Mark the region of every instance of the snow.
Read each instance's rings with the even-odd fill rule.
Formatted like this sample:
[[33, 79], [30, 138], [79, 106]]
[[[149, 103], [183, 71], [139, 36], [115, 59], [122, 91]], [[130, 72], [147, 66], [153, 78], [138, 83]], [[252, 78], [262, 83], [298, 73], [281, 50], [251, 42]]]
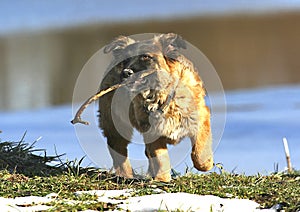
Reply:
[[178, 193], [155, 194], [136, 197], [130, 197], [128, 201], [118, 206], [124, 210], [135, 211], [149, 211], [149, 212], [158, 210], [175, 211], [179, 210], [182, 211], [220, 211], [229, 212], [242, 210], [245, 211], [256, 211], [254, 210], [260, 206], [253, 201], [245, 199], [223, 199], [216, 196], [210, 195], [206, 195], [202, 196], [198, 195], [179, 192]]
[[[287, 138], [289, 146], [292, 164], [294, 168], [300, 169], [300, 124], [299, 120], [300, 116], [300, 86], [296, 85], [232, 91], [226, 92], [227, 106], [227, 118], [224, 133], [219, 145], [215, 149], [215, 162], [223, 164], [224, 169], [231, 172], [242, 173], [249, 175], [258, 174], [268, 174], [275, 171], [275, 167], [277, 163], [279, 171], [285, 170], [286, 165], [285, 156], [282, 141], [283, 136]], [[42, 148], [47, 150], [48, 155], [66, 153], [65, 159], [72, 160], [76, 158], [79, 159], [88, 153], [88, 157], [84, 161], [83, 165], [94, 165], [93, 161], [102, 168], [112, 168], [112, 163], [106, 147], [105, 139], [101, 137], [101, 133], [97, 126], [76, 126], [76, 130], [70, 122], [72, 119], [72, 105], [65, 105], [63, 106], [39, 109], [27, 111], [9, 112], [0, 111], [0, 130], [2, 130], [0, 137], [2, 141], [18, 141], [27, 130], [25, 141], [31, 143], [39, 138], [39, 141], [35, 144], [36, 148]], [[187, 167], [193, 167], [189, 156], [191, 148], [189, 140], [185, 140], [178, 145], [170, 147], [170, 155], [173, 168], [177, 171], [184, 173]], [[136, 171], [144, 173], [147, 169], [147, 161], [144, 155], [144, 146], [140, 140], [141, 138], [139, 134], [134, 134], [134, 141], [129, 148], [129, 156]], [[213, 118], [221, 115], [218, 111], [214, 111]], [[90, 106], [89, 109], [96, 109]]]
[[51, 202], [54, 200], [47, 196], [46, 197], [30, 196], [24, 196], [26, 197], [6, 198], [0, 197], [0, 205], [1, 211], [14, 212], [22, 212], [41, 211], [45, 211], [50, 209], [51, 207], [46, 205], [46, 204]]
[[[156, 211], [160, 210], [173, 211], [197, 211], [201, 212], [211, 211], [215, 212], [220, 211], [226, 212], [241, 211], [251, 212], [258, 211], [276, 211], [271, 209], [267, 209], [259, 210], [259, 204], [253, 201], [246, 199], [228, 199], [210, 195], [198, 195], [179, 192], [180, 193], [166, 193], [162, 191], [158, 194], [132, 197], [133, 193], [131, 189], [125, 189], [123, 190], [102, 190], [80, 191], [74, 193], [79, 196], [85, 194], [97, 195], [97, 202], [102, 202], [116, 204], [116, 211]], [[58, 195], [53, 193], [43, 197], [31, 196], [12, 198], [0, 198], [0, 206], [3, 211], [25, 211], [29, 212], [34, 211], [42, 211], [51, 209], [51, 206], [45, 205], [53, 201], [60, 202], [71, 205], [75, 203], [80, 203], [80, 201], [68, 200], [56, 200], [52, 198]]]

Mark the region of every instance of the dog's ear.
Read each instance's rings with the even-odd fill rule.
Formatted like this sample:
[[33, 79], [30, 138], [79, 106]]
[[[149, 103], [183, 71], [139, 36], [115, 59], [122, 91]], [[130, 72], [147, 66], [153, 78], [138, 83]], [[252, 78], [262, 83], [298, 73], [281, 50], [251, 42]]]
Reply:
[[177, 49], [186, 49], [186, 43], [182, 38], [182, 37], [174, 33], [166, 33], [168, 34], [163, 34], [159, 35], [159, 40], [161, 44], [163, 49], [167, 49], [168, 48], [173, 47], [172, 49], [176, 48]]
[[120, 36], [116, 38], [112, 41], [112, 42], [104, 47], [104, 53], [106, 54], [112, 52], [113, 52], [114, 55], [116, 55], [123, 49], [127, 46], [136, 42], [132, 39], [128, 37], [124, 36]]
[[182, 38], [182, 37], [176, 34], [172, 33], [167, 33], [169, 34], [162, 34], [158, 36], [157, 37], [158, 41], [161, 45], [163, 54], [164, 54], [165, 58], [172, 61], [173, 60], [178, 60], [178, 59], [181, 55], [181, 53], [177, 50], [182, 49], [186, 49], [187, 47], [186, 43]]

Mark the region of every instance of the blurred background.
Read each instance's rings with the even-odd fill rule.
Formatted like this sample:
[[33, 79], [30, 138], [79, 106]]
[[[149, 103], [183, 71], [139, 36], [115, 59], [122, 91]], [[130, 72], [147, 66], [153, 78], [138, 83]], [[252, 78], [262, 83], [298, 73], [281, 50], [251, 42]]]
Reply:
[[[127, 1], [115, 0], [105, 1], [91, 0], [87, 1], [81, 0], [31, 0], [21, 1], [0, 0], [0, 127], [2, 140], [18, 140], [27, 129], [26, 140], [33, 141], [42, 137], [44, 142], [36, 144], [40, 147], [53, 152], [54, 148], [60, 153], [67, 153], [68, 158], [80, 157], [85, 154], [77, 142], [73, 126], [69, 122], [72, 118], [71, 106], [73, 91], [77, 78], [84, 65], [93, 54], [118, 35], [128, 35], [144, 33], [162, 33], [173, 32], [178, 34], [202, 51], [209, 59], [214, 66], [224, 86], [227, 102], [227, 122], [221, 142], [216, 152], [216, 162], [221, 162], [227, 170], [250, 173], [268, 173], [275, 170], [284, 170], [285, 158], [281, 141], [284, 136], [288, 138], [291, 149], [291, 158], [295, 167], [300, 169], [300, 150], [299, 146], [300, 110], [300, 0], [225, 0], [221, 1], [199, 0], [172, 0], [161, 1], [157, 0], [145, 1], [133, 0]], [[218, 116], [218, 112], [212, 116]]]
[[283, 84], [296, 83], [300, 82], [300, 63], [299, 59], [300, 41], [300, 1], [294, 0], [261, 0], [247, 1], [230, 0], [220, 1], [198, 0], [184, 1], [179, 0], [171, 1], [162, 1], [154, 0], [143, 3], [137, 0], [125, 1], [112, 0], [108, 1], [55, 0], [51, 1], [28, 0], [24, 1], [9, 1], [1, 0], [0, 8], [0, 110], [16, 110], [34, 108], [69, 103], [71, 102], [73, 90], [77, 77], [83, 66], [92, 55], [116, 36], [142, 33], [169, 32], [174, 32], [178, 34], [201, 50], [210, 60], [216, 69], [226, 90]]

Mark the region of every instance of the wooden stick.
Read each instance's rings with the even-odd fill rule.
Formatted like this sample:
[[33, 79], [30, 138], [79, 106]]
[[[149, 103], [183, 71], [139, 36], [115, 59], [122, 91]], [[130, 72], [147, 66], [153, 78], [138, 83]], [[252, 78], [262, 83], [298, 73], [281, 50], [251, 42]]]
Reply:
[[86, 100], [80, 107], [76, 113], [74, 118], [71, 122], [73, 125], [77, 123], [83, 124], [85, 125], [89, 125], [89, 122], [85, 121], [84, 122], [81, 118], [81, 115], [83, 112], [87, 107], [89, 105], [94, 101], [95, 101], [101, 97], [102, 96], [125, 85], [128, 85], [135, 82], [138, 78], [139, 79], [143, 78], [153, 73], [158, 70], [148, 70], [150, 71], [146, 71], [139, 73], [137, 73], [132, 76], [122, 83], [114, 85], [104, 90], [102, 90], [98, 92]]
[[76, 113], [74, 119], [70, 122], [73, 124], [80, 123], [85, 125], [89, 125], [89, 122], [85, 121], [84, 122], [81, 118], [81, 115], [83, 112], [87, 107], [90, 104], [94, 101], [95, 101], [102, 96], [114, 90], [123, 86], [125, 85], [123, 84], [117, 84], [113, 86], [112, 86], [107, 89], [99, 91], [99, 92], [92, 96], [83, 103]]
[[288, 143], [287, 139], [285, 137], [283, 138], [283, 142], [286, 158], [288, 170], [289, 173], [292, 172], [292, 166], [290, 158], [290, 154], [289, 150]]

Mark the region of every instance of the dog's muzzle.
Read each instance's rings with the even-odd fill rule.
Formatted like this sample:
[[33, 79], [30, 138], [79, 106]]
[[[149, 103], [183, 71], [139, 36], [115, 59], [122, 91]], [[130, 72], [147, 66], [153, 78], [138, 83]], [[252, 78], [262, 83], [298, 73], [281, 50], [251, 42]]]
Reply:
[[127, 81], [127, 87], [130, 91], [131, 92], [135, 93], [135, 94], [140, 92], [146, 89], [152, 85], [149, 85], [149, 78], [150, 76], [143, 77], [143, 71], [137, 72], [135, 72], [131, 69], [127, 68], [122, 70], [120, 78], [121, 78], [121, 81]]

